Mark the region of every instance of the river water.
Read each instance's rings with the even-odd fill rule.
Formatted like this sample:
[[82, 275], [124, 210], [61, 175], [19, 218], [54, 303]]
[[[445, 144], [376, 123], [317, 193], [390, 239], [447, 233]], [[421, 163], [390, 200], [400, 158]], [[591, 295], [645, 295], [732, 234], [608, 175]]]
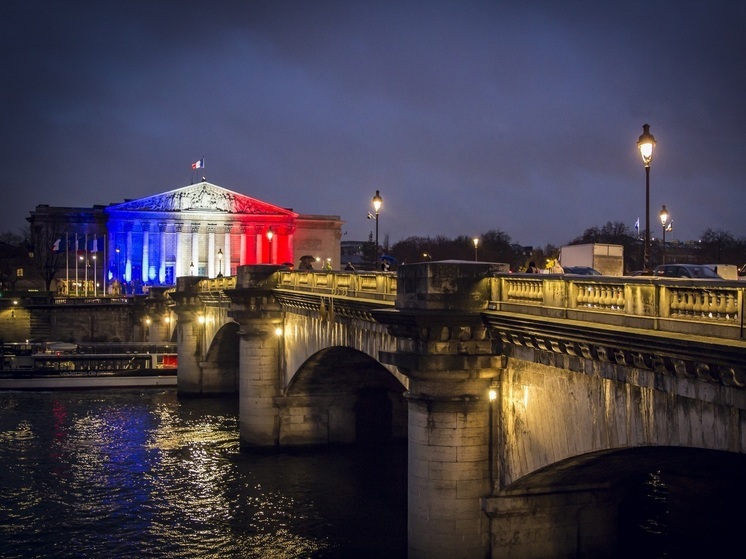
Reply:
[[364, 449], [353, 447], [291, 451], [251, 452], [239, 449], [237, 401], [233, 398], [182, 399], [171, 389], [60, 392], [0, 392], [0, 556], [4, 558], [278, 558], [397, 558], [406, 556], [406, 444]]

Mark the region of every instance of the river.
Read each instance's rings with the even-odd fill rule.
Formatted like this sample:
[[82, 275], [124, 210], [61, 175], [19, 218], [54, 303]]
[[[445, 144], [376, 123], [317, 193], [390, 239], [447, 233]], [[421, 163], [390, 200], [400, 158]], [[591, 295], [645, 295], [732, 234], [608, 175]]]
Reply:
[[0, 557], [5, 558], [277, 558], [406, 558], [406, 443], [366, 449], [354, 447], [318, 448], [300, 451], [242, 451], [239, 446], [237, 400], [233, 397], [179, 398], [173, 389], [50, 392], [0, 392]]

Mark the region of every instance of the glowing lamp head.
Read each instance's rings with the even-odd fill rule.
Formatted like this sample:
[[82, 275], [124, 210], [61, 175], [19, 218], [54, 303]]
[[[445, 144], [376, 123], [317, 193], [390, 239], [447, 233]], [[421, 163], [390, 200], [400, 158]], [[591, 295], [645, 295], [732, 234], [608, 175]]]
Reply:
[[649, 131], [650, 124], [643, 124], [643, 133], [638, 140], [637, 145], [644, 163], [645, 167], [649, 167], [653, 157], [653, 150], [656, 143], [654, 136]]
[[660, 214], [660, 218], [662, 226], [666, 227], [665, 226], [668, 221], [669, 217], [669, 213], [668, 213], [665, 205], [663, 205]]
[[376, 213], [378, 213], [382, 205], [382, 199], [378, 190], [377, 189], [375, 195], [372, 200], [374, 208]]

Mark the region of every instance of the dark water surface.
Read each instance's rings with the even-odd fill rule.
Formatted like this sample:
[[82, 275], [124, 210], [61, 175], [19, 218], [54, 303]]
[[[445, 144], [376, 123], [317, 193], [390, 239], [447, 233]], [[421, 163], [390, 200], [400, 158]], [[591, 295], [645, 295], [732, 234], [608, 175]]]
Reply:
[[406, 556], [406, 444], [373, 449], [347, 448], [252, 453], [239, 449], [237, 406], [235, 398], [179, 399], [174, 390], [150, 389], [66, 392], [0, 392], [0, 558], [9, 558], [314, 558], [384, 557], [394, 559]]

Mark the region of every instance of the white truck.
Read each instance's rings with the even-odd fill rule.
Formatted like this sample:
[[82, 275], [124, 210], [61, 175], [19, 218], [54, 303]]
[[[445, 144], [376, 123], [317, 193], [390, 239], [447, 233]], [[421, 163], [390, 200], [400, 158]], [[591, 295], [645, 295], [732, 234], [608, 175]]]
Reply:
[[623, 245], [595, 243], [570, 245], [561, 247], [559, 257], [559, 263], [563, 268], [578, 267], [589, 267], [595, 269], [603, 275], [616, 276], [622, 276], [624, 272]]

